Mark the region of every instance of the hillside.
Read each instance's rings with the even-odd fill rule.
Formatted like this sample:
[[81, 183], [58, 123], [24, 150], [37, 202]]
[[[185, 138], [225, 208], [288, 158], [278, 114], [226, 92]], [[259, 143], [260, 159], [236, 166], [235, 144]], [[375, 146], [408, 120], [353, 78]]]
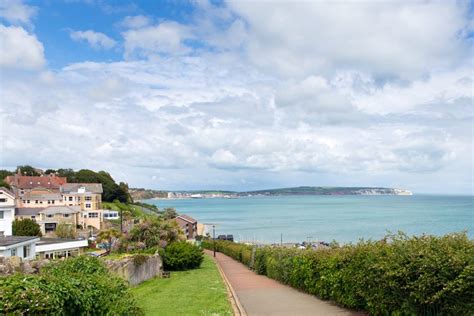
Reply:
[[294, 187], [240, 192], [236, 191], [205, 190], [187, 191], [163, 191], [131, 188], [129, 191], [134, 200], [141, 200], [155, 198], [165, 198], [169, 197], [174, 198], [219, 198], [221, 197], [232, 198], [248, 196], [258, 196], [262, 195], [267, 196], [309, 195], [411, 195], [412, 193], [407, 190], [394, 188], [376, 187], [325, 187], [301, 186], [299, 187]]

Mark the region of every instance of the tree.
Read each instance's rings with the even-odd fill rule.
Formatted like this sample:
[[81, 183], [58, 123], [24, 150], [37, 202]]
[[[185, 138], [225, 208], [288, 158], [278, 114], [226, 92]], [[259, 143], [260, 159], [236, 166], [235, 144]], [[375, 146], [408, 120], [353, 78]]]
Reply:
[[21, 174], [27, 176], [38, 176], [40, 175], [32, 166], [28, 165], [24, 165], [22, 166], [18, 166], [16, 169], [16, 174], [19, 170]]
[[72, 225], [64, 223], [61, 223], [57, 225], [55, 233], [58, 238], [76, 238], [76, 234]]
[[178, 215], [177, 211], [173, 208], [165, 208], [162, 215], [165, 220], [167, 220], [172, 219], [177, 217]]
[[167, 220], [163, 221], [155, 217], [147, 217], [143, 222], [139, 224], [134, 226], [130, 231], [129, 236], [130, 240], [136, 242], [143, 242], [147, 248], [159, 246], [161, 241], [165, 242], [165, 244], [184, 239], [184, 237], [180, 228], [176, 221], [172, 220]]
[[0, 181], [4, 181], [7, 176], [10, 176], [14, 174], [14, 173], [8, 170], [6, 170], [2, 169], [1, 171], [0, 169]]
[[55, 174], [57, 171], [53, 169], [47, 169], [44, 173], [48, 175], [51, 174]]
[[15, 219], [12, 225], [12, 232], [14, 236], [37, 236], [41, 237], [42, 235], [40, 227], [36, 222], [31, 219], [20, 219], [22, 220]]
[[114, 239], [119, 238], [121, 235], [121, 233], [116, 230], [112, 228], [111, 229], [101, 230], [98, 235], [97, 237], [100, 242], [106, 242], [106, 247], [109, 252], [110, 250]]

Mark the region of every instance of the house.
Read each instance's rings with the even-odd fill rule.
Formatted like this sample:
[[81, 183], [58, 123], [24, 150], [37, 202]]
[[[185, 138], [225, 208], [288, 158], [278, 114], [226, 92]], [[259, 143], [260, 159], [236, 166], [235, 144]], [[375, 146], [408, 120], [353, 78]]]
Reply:
[[193, 219], [193, 218], [186, 215], [180, 215], [175, 218], [175, 220], [178, 224], [185, 234], [186, 238], [189, 240], [194, 240], [197, 235], [197, 220]]
[[59, 189], [63, 199], [63, 204], [70, 206], [80, 206], [81, 210], [89, 211], [93, 210], [97, 210], [101, 209], [102, 205], [102, 198], [101, 196], [103, 192], [102, 183], [66, 183], [61, 185]]
[[73, 257], [84, 253], [84, 249], [88, 246], [88, 242], [86, 239], [80, 240], [73, 239], [51, 238], [41, 238], [36, 244], [36, 257], [43, 259], [55, 259]]
[[60, 205], [56, 206], [52, 206], [40, 208], [15, 208], [15, 219], [31, 219], [39, 224], [42, 234], [47, 235], [54, 232], [58, 224], [64, 223], [72, 226], [75, 232], [77, 225], [81, 225], [81, 212], [79, 206], [65, 206]]
[[17, 207], [39, 208], [43, 208], [47, 206], [54, 205], [64, 205], [63, 200], [61, 194], [50, 189], [39, 188], [35, 188], [26, 192], [20, 197], [18, 197], [17, 202]]
[[12, 223], [14, 219], [15, 213], [15, 200], [14, 193], [3, 187], [0, 187], [0, 236], [8, 236], [12, 235]]
[[67, 177], [59, 177], [53, 174], [40, 176], [25, 176], [18, 174], [13, 175], [5, 177], [5, 182], [10, 186], [15, 196], [21, 198], [25, 193], [37, 188], [47, 189], [53, 192], [58, 192], [61, 185], [67, 183]]
[[36, 244], [41, 238], [34, 236], [4, 236], [0, 238], [0, 257], [7, 257], [16, 256], [26, 260], [34, 259], [36, 255]]

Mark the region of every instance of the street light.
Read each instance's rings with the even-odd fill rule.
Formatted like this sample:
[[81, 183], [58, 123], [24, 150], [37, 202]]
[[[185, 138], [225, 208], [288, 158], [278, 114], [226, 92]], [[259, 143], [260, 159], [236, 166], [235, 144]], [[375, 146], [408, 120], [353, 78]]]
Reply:
[[215, 228], [216, 224], [214, 223], [203, 223], [203, 225], [212, 225], [213, 233], [213, 256], [216, 257], [216, 247], [215, 232]]
[[213, 256], [216, 257], [216, 248], [215, 233], [215, 226], [214, 224], [212, 225], [213, 229]]

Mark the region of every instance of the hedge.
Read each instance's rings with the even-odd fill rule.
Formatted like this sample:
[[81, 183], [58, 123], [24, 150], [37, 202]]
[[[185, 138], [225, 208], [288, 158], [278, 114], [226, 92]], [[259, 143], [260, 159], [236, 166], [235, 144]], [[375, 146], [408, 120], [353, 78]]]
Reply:
[[181, 241], [179, 242], [174, 242], [168, 245], [161, 252], [163, 259], [164, 270], [176, 271], [192, 269], [199, 268], [203, 260], [203, 252], [201, 248], [185, 241]]
[[[303, 250], [292, 248], [266, 247], [256, 249], [252, 260], [252, 248], [247, 245], [218, 241], [216, 249], [253, 268], [257, 272], [308, 293], [327, 299], [333, 300], [339, 304], [353, 309], [364, 310], [374, 315], [472, 315], [474, 308], [474, 241], [469, 239], [465, 233], [450, 234], [440, 237], [432, 236], [409, 237], [402, 233], [390, 235], [380, 241], [360, 241], [358, 244], [323, 250]], [[212, 249], [212, 242], [202, 243], [207, 249]]]
[[81, 256], [63, 261], [54, 262], [42, 268], [40, 274], [34, 275], [17, 274], [6, 277], [0, 277], [0, 315], [97, 315], [142, 315], [142, 311], [137, 306], [135, 301], [123, 280], [111, 274], [99, 259], [85, 256]]

